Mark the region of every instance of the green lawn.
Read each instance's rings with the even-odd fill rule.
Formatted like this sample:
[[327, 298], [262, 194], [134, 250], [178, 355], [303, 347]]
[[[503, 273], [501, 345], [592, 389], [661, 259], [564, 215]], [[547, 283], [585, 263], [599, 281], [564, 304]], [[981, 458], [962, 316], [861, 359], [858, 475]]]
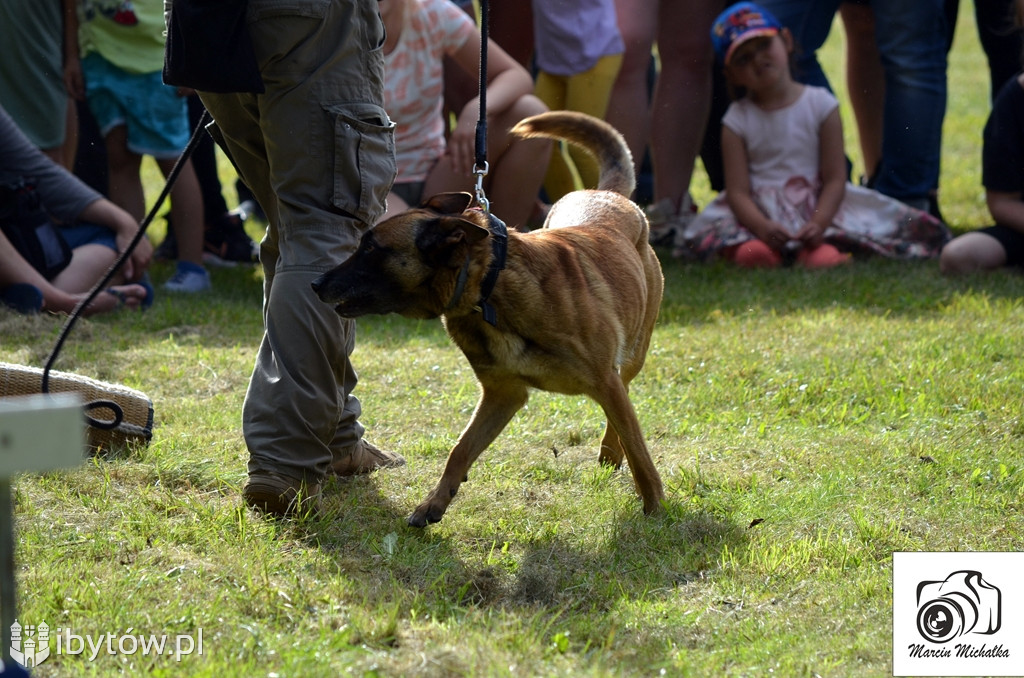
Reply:
[[[687, 265], [665, 257], [666, 296], [648, 362], [631, 392], [668, 496], [663, 514], [644, 518], [627, 471], [611, 472], [595, 462], [604, 419], [586, 399], [537, 393], [477, 464], [442, 522], [421, 531], [406, 527], [404, 518], [434, 484], [477, 396], [472, 371], [435, 322], [373, 317], [360, 322], [356, 362], [369, 437], [409, 459], [407, 467], [327, 484], [325, 516], [297, 522], [263, 520], [240, 506], [247, 454], [240, 433], [240, 407], [261, 331], [259, 274], [250, 269], [214, 270], [214, 292], [194, 299], [161, 295], [151, 311], [81, 321], [56, 368], [138, 388], [155, 402], [155, 436], [150, 446], [91, 457], [78, 470], [16, 478], [20, 620], [87, 635], [203, 635], [203, 653], [179, 657], [136, 654], [51, 655], [34, 676], [109, 676], [118, 672], [162, 676], [508, 675], [883, 676], [891, 671], [892, 551], [945, 550], [1021, 551], [1024, 435], [1024, 276], [1004, 272], [955, 280], [940, 277], [936, 264], [870, 260], [832, 271], [739, 271], [724, 265]], [[943, 212], [959, 230], [986, 224], [980, 185], [980, 132], [989, 101], [970, 11], [965, 11], [952, 57], [942, 193]], [[0, 314], [0, 360], [42, 366], [62, 321]], [[154, 271], [158, 284], [171, 273], [164, 264]], [[839, 53], [831, 43], [826, 56], [834, 67]]]

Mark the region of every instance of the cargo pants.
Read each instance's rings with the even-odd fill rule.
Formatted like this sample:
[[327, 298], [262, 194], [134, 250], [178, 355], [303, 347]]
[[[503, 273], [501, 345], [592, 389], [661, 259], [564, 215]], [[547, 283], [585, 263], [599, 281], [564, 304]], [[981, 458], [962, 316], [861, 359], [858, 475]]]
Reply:
[[355, 343], [355, 321], [341, 319], [311, 291], [311, 281], [352, 254], [362, 234], [380, 217], [395, 176], [393, 125], [383, 109], [383, 29], [375, 0], [249, 0], [248, 23], [265, 89], [263, 94], [198, 94], [215, 121], [209, 128], [265, 211], [270, 225], [260, 245], [260, 260], [265, 275], [263, 309], [265, 329], [243, 406], [243, 434], [250, 454], [249, 471], [272, 471], [305, 481], [320, 481], [331, 463], [351, 453], [363, 434], [360, 403], [352, 392], [358, 380], [349, 358]]

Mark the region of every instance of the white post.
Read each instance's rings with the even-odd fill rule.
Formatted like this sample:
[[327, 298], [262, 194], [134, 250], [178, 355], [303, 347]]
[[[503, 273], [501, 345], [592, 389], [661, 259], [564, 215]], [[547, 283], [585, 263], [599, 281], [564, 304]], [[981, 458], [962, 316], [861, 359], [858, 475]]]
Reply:
[[0, 673], [10, 661], [10, 629], [16, 615], [15, 544], [13, 521], [13, 498], [11, 490], [11, 477], [16, 473], [28, 471], [46, 471], [77, 466], [81, 463], [85, 449], [85, 427], [80, 397], [76, 394], [63, 393], [0, 399]]

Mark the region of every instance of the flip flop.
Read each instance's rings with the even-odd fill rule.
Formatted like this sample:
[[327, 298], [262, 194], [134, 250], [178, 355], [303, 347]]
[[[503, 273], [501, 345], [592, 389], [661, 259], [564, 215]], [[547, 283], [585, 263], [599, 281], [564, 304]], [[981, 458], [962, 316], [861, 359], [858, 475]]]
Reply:
[[126, 305], [127, 301], [127, 295], [111, 286], [105, 290], [106, 293], [112, 295], [118, 299], [118, 307]]
[[104, 292], [113, 296], [118, 300], [118, 308], [129, 305], [129, 300], [137, 299], [138, 303], [136, 310], [142, 310], [152, 303], [152, 290], [141, 283], [127, 283], [124, 285], [138, 285], [144, 288], [146, 293], [144, 297], [140, 299], [134, 296], [130, 296], [120, 289], [123, 285], [108, 287]]

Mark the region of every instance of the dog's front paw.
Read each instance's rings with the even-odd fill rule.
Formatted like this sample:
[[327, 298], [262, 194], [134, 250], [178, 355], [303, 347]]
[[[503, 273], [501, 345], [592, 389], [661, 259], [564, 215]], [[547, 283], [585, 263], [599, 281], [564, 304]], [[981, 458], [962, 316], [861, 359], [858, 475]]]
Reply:
[[428, 502], [417, 507], [407, 520], [409, 526], [421, 528], [426, 527], [428, 524], [440, 522], [445, 512], [445, 508], [432, 505]]

